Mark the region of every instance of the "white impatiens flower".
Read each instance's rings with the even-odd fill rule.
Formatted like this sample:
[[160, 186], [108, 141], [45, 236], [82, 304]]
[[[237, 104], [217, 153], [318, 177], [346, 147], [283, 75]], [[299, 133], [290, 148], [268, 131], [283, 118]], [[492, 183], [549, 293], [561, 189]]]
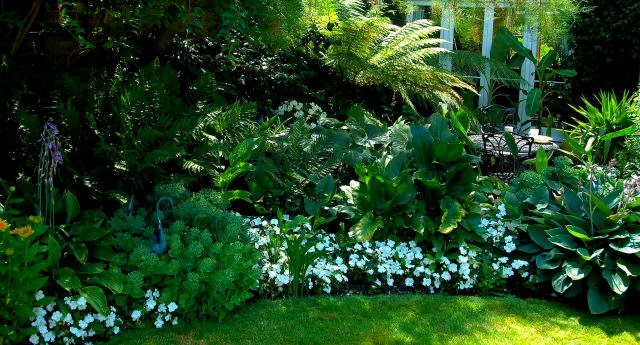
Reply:
[[39, 344], [39, 342], [40, 340], [38, 335], [34, 334], [29, 337], [29, 342], [31, 342], [33, 344]]
[[405, 282], [405, 286], [409, 287], [413, 287], [414, 285], [414, 279], [412, 278], [406, 278]]
[[41, 290], [39, 290], [36, 294], [34, 298], [35, 298], [36, 301], [40, 301], [41, 299], [45, 298], [44, 292]]
[[146, 301], [145, 306], [147, 311], [149, 311], [155, 308], [156, 304], [156, 301], [152, 299], [150, 299]]
[[172, 313], [176, 310], [178, 309], [178, 305], [174, 302], [171, 302], [168, 306], [168, 308], [167, 306], [169, 312]]
[[120, 328], [118, 326], [114, 326], [112, 331], [114, 335], [118, 334], [120, 332]]
[[134, 322], [138, 320], [141, 316], [141, 311], [137, 310], [134, 310], [131, 315], [131, 317]]
[[164, 321], [160, 318], [156, 319], [156, 320], [154, 324], [156, 328], [160, 328], [164, 325]]

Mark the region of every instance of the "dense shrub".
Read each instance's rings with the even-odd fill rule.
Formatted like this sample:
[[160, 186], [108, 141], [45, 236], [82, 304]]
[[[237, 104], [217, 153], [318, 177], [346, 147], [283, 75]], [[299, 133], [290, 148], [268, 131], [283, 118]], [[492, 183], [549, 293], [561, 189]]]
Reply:
[[[127, 305], [130, 298], [142, 298], [147, 287], [159, 289], [167, 303], [174, 300], [180, 305], [180, 314], [189, 319], [193, 319], [199, 316], [210, 316], [221, 318], [251, 296], [250, 290], [256, 288], [258, 273], [254, 267], [257, 263], [257, 253], [248, 238], [247, 227], [241, 218], [223, 209], [228, 204], [220, 194], [209, 190], [191, 193], [178, 186], [159, 186], [156, 190], [159, 196], [170, 197], [176, 202], [171, 217], [166, 218], [170, 224], [165, 230], [167, 252], [159, 255], [151, 251], [152, 239], [156, 230], [155, 225], [159, 222], [142, 208], [129, 216], [126, 209], [118, 211], [109, 224], [121, 253], [117, 255], [116, 262], [126, 276], [124, 291], [128, 296], [115, 299], [119, 306]], [[162, 241], [162, 235], [157, 240]]]

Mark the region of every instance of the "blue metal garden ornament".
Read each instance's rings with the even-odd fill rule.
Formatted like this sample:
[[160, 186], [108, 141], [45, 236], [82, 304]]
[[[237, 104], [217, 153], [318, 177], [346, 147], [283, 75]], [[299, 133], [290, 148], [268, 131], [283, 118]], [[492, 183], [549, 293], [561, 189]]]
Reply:
[[[154, 233], [152, 236], [152, 242], [150, 246], [150, 250], [154, 253], [158, 255], [162, 255], [167, 249], [167, 242], [162, 223], [160, 208], [161, 201], [168, 201], [173, 209], [174, 205], [173, 199], [169, 197], [164, 196], [159, 199], [156, 204], [156, 217], [158, 225], [158, 233]], [[132, 196], [129, 203], [128, 212], [128, 218], [133, 218], [133, 213], [134, 197]]]
[[161, 202], [168, 201], [173, 209], [174, 205], [173, 199], [169, 197], [164, 196], [159, 199], [156, 204], [156, 216], [158, 224], [158, 235], [154, 234], [152, 239], [152, 243], [150, 247], [151, 251], [156, 254], [159, 255], [163, 254], [167, 249], [167, 242], [166, 237], [164, 233], [161, 216], [160, 207]]

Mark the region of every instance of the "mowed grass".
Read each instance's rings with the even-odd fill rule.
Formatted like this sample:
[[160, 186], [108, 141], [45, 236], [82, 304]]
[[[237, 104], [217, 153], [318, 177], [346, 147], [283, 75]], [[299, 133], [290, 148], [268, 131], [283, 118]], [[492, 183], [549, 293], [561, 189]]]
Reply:
[[180, 325], [172, 328], [131, 331], [111, 339], [110, 345], [183, 344], [187, 345], [230, 344], [255, 344], [259, 345], [282, 344], [436, 344], [512, 344], [516, 345], [607, 344], [625, 345], [640, 344], [640, 315], [616, 315], [596, 316], [556, 303], [542, 300], [493, 297], [470, 297], [398, 295], [392, 296], [313, 297], [270, 301], [263, 300], [240, 309], [221, 322], [211, 321]]

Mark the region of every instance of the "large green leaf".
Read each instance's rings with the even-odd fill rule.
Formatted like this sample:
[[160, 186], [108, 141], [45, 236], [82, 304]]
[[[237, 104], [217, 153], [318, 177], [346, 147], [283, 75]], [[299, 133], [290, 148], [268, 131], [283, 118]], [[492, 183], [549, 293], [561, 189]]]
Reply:
[[525, 110], [527, 115], [532, 118], [533, 118], [537, 115], [541, 105], [542, 95], [542, 91], [538, 88], [534, 88], [529, 91], [527, 95]]
[[554, 247], [553, 243], [549, 242], [548, 237], [542, 226], [529, 226], [527, 229], [528, 234], [535, 243], [542, 248], [548, 250]]
[[610, 243], [609, 246], [615, 250], [627, 254], [633, 254], [640, 253], [640, 235], [634, 235], [636, 234], [628, 236], [630, 237], [617, 243]]
[[593, 286], [589, 288], [587, 297], [588, 301], [589, 308], [592, 314], [600, 314], [608, 312], [611, 309], [607, 300], [601, 293], [598, 287]]
[[563, 76], [570, 77], [575, 77], [577, 74], [576, 70], [572, 69], [559, 69], [554, 71], [556, 73]]
[[87, 246], [83, 243], [71, 243], [69, 248], [70, 248], [72, 253], [74, 256], [80, 263], [85, 264], [88, 258], [88, 250]]
[[581, 262], [574, 260], [570, 261], [566, 261], [563, 265], [563, 270], [566, 275], [573, 280], [580, 280], [585, 278], [591, 272], [593, 267], [589, 264], [585, 264], [584, 262]]
[[559, 293], [563, 293], [569, 288], [570, 288], [573, 283], [573, 280], [565, 274], [563, 273], [557, 273], [553, 276], [552, 281], [552, 288]]
[[78, 199], [76, 198], [74, 194], [69, 191], [66, 191], [65, 196], [66, 223], [70, 223], [80, 212], [80, 207]]
[[566, 225], [566, 230], [572, 235], [582, 240], [589, 241], [593, 240], [592, 239], [586, 231], [581, 228], [578, 227], [573, 225]]
[[236, 146], [232, 151], [229, 156], [229, 161], [231, 166], [234, 166], [240, 163], [248, 161], [254, 153], [259, 147], [261, 143], [260, 138], [248, 138], [243, 141]]
[[109, 311], [108, 309], [106, 296], [102, 288], [95, 286], [86, 286], [78, 290], [79, 294], [86, 299], [89, 304], [99, 313], [103, 315], [108, 315]]
[[94, 276], [94, 282], [110, 290], [115, 294], [119, 294], [123, 292], [124, 286], [122, 275], [112, 271], [104, 271]]
[[418, 125], [411, 126], [412, 142], [411, 140], [412, 146], [413, 160], [417, 168], [421, 170], [427, 170], [432, 163], [435, 155], [434, 143], [434, 139], [424, 126]]
[[58, 242], [53, 236], [49, 235], [47, 249], [48, 247], [48, 260], [50, 265], [52, 266], [56, 266], [60, 260], [61, 256], [61, 248]]
[[444, 163], [448, 163], [455, 162], [461, 159], [464, 153], [464, 144], [460, 142], [456, 143], [452, 143], [437, 141], [435, 145], [435, 159], [439, 162]]
[[640, 276], [640, 264], [631, 264], [627, 263], [624, 259], [617, 259], [616, 262], [617, 267], [619, 268], [629, 276], [634, 277]]
[[460, 221], [462, 220], [466, 213], [465, 209], [462, 206], [459, 202], [450, 198], [446, 198], [441, 201], [441, 207], [444, 211], [441, 220], [441, 224], [438, 231], [442, 233], [447, 234], [451, 232], [456, 229]]
[[53, 272], [53, 276], [55, 281], [63, 288], [68, 291], [79, 289], [82, 285], [79, 279], [76, 274], [72, 269], [67, 267], [63, 267]]
[[611, 288], [616, 294], [621, 295], [626, 292], [629, 286], [630, 282], [630, 277], [620, 270], [605, 269], [602, 273], [602, 275], [608, 283]]
[[371, 240], [376, 230], [377, 230], [383, 226], [382, 218], [374, 216], [371, 210], [363, 216], [355, 226], [354, 225], [349, 233], [350, 237], [355, 237], [358, 241], [363, 242]]
[[549, 159], [544, 149], [545, 148], [540, 147], [536, 153], [535, 164], [536, 170], [538, 173], [542, 173], [548, 166], [548, 159]]
[[109, 233], [109, 231], [93, 225], [89, 224], [80, 224], [74, 226], [73, 229], [74, 234], [76, 235], [73, 240], [75, 242], [89, 242], [94, 241], [100, 239]]
[[585, 248], [579, 248], [578, 247], [577, 252], [581, 257], [583, 259], [587, 261], [590, 261], [600, 255], [604, 250], [603, 248], [597, 250], [592, 254]]
[[555, 269], [561, 266], [562, 262], [561, 260], [557, 259], [550, 259], [547, 254], [548, 253], [541, 253], [543, 254], [539, 254], [536, 258], [536, 266], [540, 269], [547, 270], [551, 269]]
[[537, 72], [539, 76], [544, 75], [547, 69], [548, 68], [555, 62], [557, 57], [557, 51], [552, 49], [542, 58], [538, 64], [537, 68]]
[[533, 55], [532, 51], [524, 46], [506, 27], [501, 27], [497, 34], [498, 39], [502, 41], [512, 49], [512, 50], [528, 59], [536, 65], [537, 61]]
[[577, 249], [577, 245], [576, 243], [571, 236], [567, 235], [556, 235], [549, 238], [549, 242], [550, 242], [560, 247], [570, 250], [575, 250]]
[[637, 127], [635, 126], [631, 126], [624, 129], [610, 133], [607, 134], [601, 137], [600, 138], [601, 141], [605, 141], [610, 140], [615, 138], [629, 135], [634, 133], [638, 131]]

